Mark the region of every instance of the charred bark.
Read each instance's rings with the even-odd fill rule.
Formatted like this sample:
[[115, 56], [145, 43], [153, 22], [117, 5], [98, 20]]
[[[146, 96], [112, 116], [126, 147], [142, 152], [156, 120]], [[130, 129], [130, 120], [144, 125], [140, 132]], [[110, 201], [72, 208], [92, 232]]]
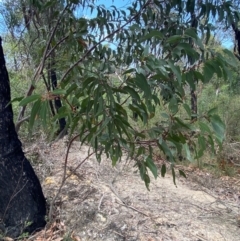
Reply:
[[[52, 87], [53, 90], [57, 89], [57, 78], [56, 71], [54, 69], [50, 69], [50, 75], [51, 79]], [[61, 118], [57, 121], [59, 121], [59, 128], [58, 133], [60, 133], [64, 131], [65, 131], [66, 123], [66, 122], [65, 118]], [[60, 98], [55, 98], [54, 101], [56, 111], [58, 114], [58, 110], [62, 107], [62, 104]]]
[[46, 223], [45, 219], [46, 211], [46, 203], [39, 180], [36, 175], [29, 161], [26, 159], [22, 150], [22, 145], [15, 130], [12, 107], [9, 103], [11, 99], [10, 92], [10, 87], [8, 73], [5, 65], [5, 61], [2, 46], [2, 42], [0, 37], [0, 228], [3, 233], [13, 238], [18, 237], [21, 233], [26, 232], [31, 233], [40, 228], [44, 227]]
[[232, 27], [235, 33], [235, 40], [234, 49], [234, 53], [239, 60], [240, 60], [240, 30], [236, 27], [235, 23], [232, 23]]

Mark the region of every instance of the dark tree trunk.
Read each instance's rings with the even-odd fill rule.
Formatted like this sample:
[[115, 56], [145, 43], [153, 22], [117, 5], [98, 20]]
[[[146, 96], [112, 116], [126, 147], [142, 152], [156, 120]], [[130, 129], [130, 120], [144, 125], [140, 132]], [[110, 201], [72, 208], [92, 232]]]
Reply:
[[198, 120], [197, 119], [197, 96], [196, 92], [192, 89], [191, 90], [191, 108], [192, 118], [190, 118], [194, 121]]
[[235, 56], [240, 60], [240, 30], [236, 27], [235, 23], [232, 23], [232, 27], [235, 33], [235, 37], [234, 52]]
[[25, 232], [31, 233], [36, 230], [45, 226], [46, 204], [42, 191], [40, 183], [29, 161], [26, 159], [22, 150], [22, 145], [17, 135], [13, 121], [13, 113], [11, 104], [9, 105], [11, 99], [10, 92], [10, 87], [8, 73], [5, 65], [5, 61], [2, 46], [2, 41], [0, 38], [0, 229], [7, 235], [14, 238]]
[[[57, 77], [56, 72], [55, 70], [51, 68], [50, 70], [50, 74], [51, 78], [52, 88], [53, 90], [57, 89]], [[60, 118], [59, 121], [59, 129], [58, 133], [60, 133], [65, 130], [66, 124], [65, 118]], [[57, 114], [58, 112], [58, 111], [62, 106], [62, 104], [60, 98], [55, 98], [54, 102], [56, 110]]]
[[[135, 112], [133, 112], [133, 120], [136, 121], [138, 120], [138, 114]], [[136, 104], [137, 102], [136, 98], [135, 100], [134, 98], [132, 101], [132, 104]]]

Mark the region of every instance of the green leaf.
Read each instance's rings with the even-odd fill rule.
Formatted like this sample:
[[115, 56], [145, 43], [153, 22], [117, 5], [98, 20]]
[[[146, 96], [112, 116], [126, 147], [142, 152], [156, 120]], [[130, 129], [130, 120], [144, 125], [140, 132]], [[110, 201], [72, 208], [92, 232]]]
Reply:
[[169, 108], [173, 115], [175, 115], [178, 111], [178, 104], [176, 98], [172, 97], [174, 98], [171, 98], [169, 105]]
[[23, 97], [18, 97], [14, 98], [8, 103], [6, 107], [15, 102], [19, 102], [20, 101], [25, 97], [21, 96]]
[[36, 118], [38, 113], [39, 113], [41, 104], [41, 100], [39, 98], [33, 105], [30, 116], [29, 123], [29, 127], [30, 133], [32, 129]]
[[146, 77], [142, 74], [138, 74], [137, 72], [136, 77], [136, 85], [143, 91], [146, 98], [151, 98], [151, 89], [148, 83]]
[[210, 81], [213, 76], [215, 72], [214, 68], [207, 62], [206, 62], [203, 69], [204, 77], [204, 83], [206, 83]]
[[222, 70], [219, 65], [216, 61], [211, 60], [211, 61], [208, 62], [208, 64], [212, 66], [215, 71], [216, 75], [217, 73], [218, 78], [221, 78], [222, 76]]
[[211, 131], [208, 125], [207, 124], [203, 122], [199, 122], [199, 125], [200, 129], [203, 133], [206, 132], [210, 134], [211, 134]]
[[193, 162], [193, 160], [190, 149], [189, 150], [189, 146], [186, 142], [183, 146], [183, 150], [184, 150], [186, 154], [186, 158], [190, 161]]
[[144, 180], [144, 177], [146, 173], [146, 165], [145, 167], [144, 163], [140, 163], [138, 167], [139, 167], [140, 175], [142, 180]]
[[28, 104], [37, 100], [40, 100], [41, 99], [41, 95], [37, 94], [33, 95], [32, 95], [25, 98], [21, 100], [19, 104], [20, 106], [24, 106]]
[[212, 126], [217, 138], [221, 144], [224, 139], [225, 135], [225, 125], [222, 121], [218, 115], [214, 115], [210, 117], [210, 119]]
[[182, 78], [179, 66], [175, 66], [173, 61], [169, 60], [168, 62], [169, 66], [174, 74], [175, 74], [177, 78], [179, 83], [181, 83]]
[[196, 34], [196, 29], [194, 28], [189, 28], [187, 29], [186, 29], [184, 33], [185, 35], [190, 37], [196, 40], [198, 39], [197, 32]]
[[109, 123], [111, 119], [107, 117], [102, 123], [98, 129], [98, 130], [93, 133], [94, 134], [93, 138], [96, 138], [106, 127]]
[[179, 171], [180, 176], [184, 176], [182, 177], [187, 178], [186, 174], [181, 170], [179, 170]]
[[170, 37], [165, 41], [168, 43], [172, 43], [170, 44], [178, 43], [181, 39], [182, 41], [182, 36], [180, 35], [175, 35]]
[[67, 89], [66, 93], [66, 97], [70, 94], [75, 90], [76, 90], [78, 86], [76, 85], [78, 84], [74, 83]]
[[191, 110], [188, 104], [183, 104], [183, 106], [187, 113], [190, 118], [192, 114], [191, 111]]
[[170, 148], [169, 148], [167, 144], [163, 139], [164, 138], [160, 137], [158, 142], [158, 146], [164, 153], [167, 157], [172, 162], [174, 161], [174, 157], [172, 153]]
[[163, 118], [170, 119], [169, 113], [168, 115], [166, 112], [162, 112], [161, 115]]
[[146, 165], [151, 171], [155, 178], [156, 180], [157, 176], [157, 168], [152, 159], [148, 156], [146, 159]]
[[161, 168], [161, 176], [164, 177], [165, 177], [166, 171], [166, 164], [163, 164]]
[[66, 94], [66, 90], [64, 89], [56, 89], [52, 91], [52, 94], [57, 95], [65, 95]]
[[122, 74], [125, 75], [132, 73], [135, 73], [136, 69], [132, 68], [127, 70]]
[[207, 112], [208, 117], [209, 116], [210, 116], [217, 113], [218, 109], [218, 107], [215, 107], [211, 109]]
[[94, 77], [90, 77], [86, 78], [83, 82], [82, 87], [84, 89], [88, 89], [89, 84], [96, 81], [96, 78]]
[[233, 53], [231, 53], [233, 52], [227, 49], [224, 49], [223, 51], [228, 57], [227, 61], [226, 59], [227, 64], [229, 64], [234, 67], [238, 67], [239, 60], [238, 62], [237, 59]]
[[111, 148], [110, 149], [110, 154], [112, 162], [112, 166], [115, 166], [117, 162], [121, 156], [121, 149], [119, 143], [118, 145]]
[[185, 128], [189, 130], [194, 130], [192, 126], [190, 124], [186, 123], [183, 122], [180, 118], [176, 117], [174, 118], [176, 121], [180, 126]]
[[171, 167], [172, 172], [173, 180], [174, 185], [176, 185], [176, 176], [173, 164]]
[[161, 40], [161, 39], [165, 38], [164, 37], [163, 33], [157, 30], [151, 30], [151, 31], [140, 39], [141, 42], [145, 41], [152, 38], [153, 37], [154, 37]]
[[46, 101], [42, 102], [41, 108], [39, 114], [40, 117], [43, 124], [43, 127], [46, 128], [47, 126], [47, 120], [49, 119], [47, 114], [48, 114], [49, 107], [49, 103], [46, 99]]
[[133, 99], [137, 99], [135, 100], [140, 101], [141, 100], [139, 94], [132, 88], [128, 86], [124, 86], [123, 89], [125, 91], [129, 93]]
[[150, 181], [150, 179], [147, 173], [146, 175], [145, 173], [144, 178], [145, 185], [148, 190], [149, 191], [150, 191], [149, 187]]

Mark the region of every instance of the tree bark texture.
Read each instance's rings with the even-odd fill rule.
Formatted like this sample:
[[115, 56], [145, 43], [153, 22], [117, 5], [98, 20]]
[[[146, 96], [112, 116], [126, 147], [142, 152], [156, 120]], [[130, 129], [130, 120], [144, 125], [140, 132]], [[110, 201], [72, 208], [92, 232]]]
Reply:
[[196, 92], [192, 89], [191, 90], [191, 105], [192, 119], [191, 117], [192, 121], [196, 121], [197, 119], [197, 112], [198, 114], [197, 107], [197, 96]]
[[[55, 69], [51, 68], [50, 72], [52, 87], [53, 90], [57, 89], [57, 77]], [[60, 118], [59, 121], [59, 129], [58, 133], [60, 133], [64, 130], [65, 130], [66, 125], [66, 121], [65, 118]], [[62, 105], [60, 98], [55, 98], [54, 102], [55, 104], [56, 111], [58, 114], [59, 109], [63, 106]]]
[[15, 130], [12, 107], [9, 103], [11, 99], [10, 90], [10, 86], [8, 74], [5, 64], [5, 61], [2, 46], [2, 41], [0, 37], [0, 230], [6, 235], [14, 238], [25, 232], [31, 233], [36, 230], [45, 226], [46, 203], [39, 180], [36, 175], [29, 161], [26, 159], [22, 150], [22, 145]]
[[[191, 103], [192, 121], [196, 121], [197, 119], [197, 109], [198, 111], [197, 94], [196, 89], [192, 89], [191, 87]], [[196, 31], [198, 23], [196, 17], [196, 16], [194, 12], [194, 8], [192, 9], [191, 18], [191, 27], [195, 29]], [[191, 57], [189, 59], [189, 63], [192, 65], [195, 63]], [[189, 41], [190, 39], [189, 43], [194, 47], [192, 39], [190, 37]], [[196, 82], [198, 81], [194, 80], [195, 83], [198, 83]], [[197, 88], [197, 84], [196, 87], [194, 88]]]

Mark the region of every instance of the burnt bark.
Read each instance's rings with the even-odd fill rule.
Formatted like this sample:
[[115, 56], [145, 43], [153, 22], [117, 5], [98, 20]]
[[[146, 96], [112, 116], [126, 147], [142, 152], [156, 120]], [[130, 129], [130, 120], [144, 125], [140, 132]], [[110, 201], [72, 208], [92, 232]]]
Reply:
[[26, 159], [22, 150], [22, 145], [15, 130], [12, 107], [9, 103], [11, 99], [10, 90], [10, 86], [8, 74], [5, 64], [5, 61], [2, 46], [2, 41], [0, 37], [0, 228], [3, 233], [13, 238], [18, 237], [21, 233], [26, 232], [31, 233], [40, 228], [44, 227], [46, 223], [45, 219], [46, 211], [46, 203], [39, 180], [34, 171], [29, 161]]
[[[57, 78], [56, 71], [52, 68], [51, 67], [50, 74], [52, 86], [53, 91], [54, 90], [57, 89]], [[59, 128], [58, 133], [60, 133], [65, 130], [66, 125], [66, 121], [65, 118], [61, 118], [57, 121], [59, 121]], [[60, 98], [59, 99], [58, 97], [54, 99], [54, 100], [55, 107], [57, 114], [59, 110], [62, 106], [62, 104]]]
[[235, 56], [240, 60], [240, 32], [239, 28], [236, 27], [235, 23], [232, 23], [232, 27], [235, 33], [235, 37], [234, 52]]

